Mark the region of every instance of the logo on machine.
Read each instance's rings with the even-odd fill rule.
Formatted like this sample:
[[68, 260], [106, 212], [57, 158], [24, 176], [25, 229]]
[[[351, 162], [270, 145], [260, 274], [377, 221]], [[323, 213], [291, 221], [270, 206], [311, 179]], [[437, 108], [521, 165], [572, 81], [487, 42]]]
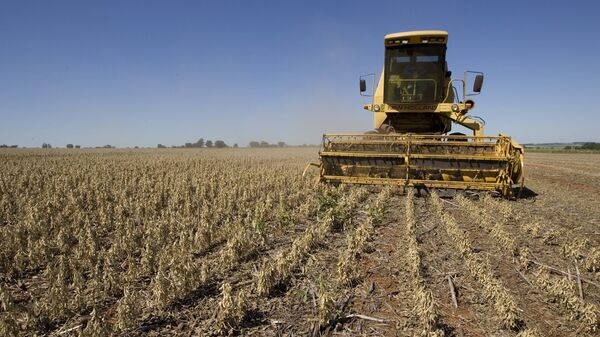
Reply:
[[437, 109], [437, 105], [407, 105], [401, 104], [403, 105], [399, 105], [396, 107], [398, 111], [434, 111]]

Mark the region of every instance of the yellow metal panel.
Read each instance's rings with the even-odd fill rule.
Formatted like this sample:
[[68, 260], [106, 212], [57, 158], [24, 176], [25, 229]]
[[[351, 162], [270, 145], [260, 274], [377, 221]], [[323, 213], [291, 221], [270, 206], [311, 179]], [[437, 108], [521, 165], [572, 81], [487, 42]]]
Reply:
[[405, 158], [407, 155], [411, 158], [428, 159], [468, 160], [497, 161], [505, 161], [509, 159], [508, 157], [500, 156], [471, 156], [467, 155], [443, 154], [411, 154], [409, 155], [403, 153], [376, 153], [354, 152], [320, 152], [321, 157], [343, 157], [366, 158]]
[[458, 181], [443, 181], [421, 180], [390, 179], [384, 178], [376, 178], [337, 176], [323, 176], [323, 179], [330, 182], [334, 182], [358, 184], [368, 184], [391, 185], [423, 186], [437, 188], [465, 189], [488, 190], [493, 191], [503, 186], [499, 183], [473, 183]]

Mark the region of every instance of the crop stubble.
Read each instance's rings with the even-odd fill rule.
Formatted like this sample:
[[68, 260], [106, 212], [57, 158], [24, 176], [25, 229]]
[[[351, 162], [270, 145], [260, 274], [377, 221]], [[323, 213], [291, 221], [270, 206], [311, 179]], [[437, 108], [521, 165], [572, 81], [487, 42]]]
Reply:
[[[528, 154], [527, 186], [540, 195], [511, 201], [492, 198], [455, 198], [448, 203], [437, 197], [421, 197], [398, 188], [373, 189], [353, 186], [323, 186], [300, 177], [304, 165], [315, 157], [317, 149], [283, 149], [167, 150], [6, 150], [0, 151], [0, 335], [177, 335], [331, 335], [342, 332], [347, 335], [512, 336], [591, 336], [598, 333], [600, 293], [600, 212], [597, 206], [600, 193], [600, 155]], [[454, 284], [458, 307], [453, 306], [448, 279]], [[580, 272], [581, 292], [578, 284], [576, 269]]]

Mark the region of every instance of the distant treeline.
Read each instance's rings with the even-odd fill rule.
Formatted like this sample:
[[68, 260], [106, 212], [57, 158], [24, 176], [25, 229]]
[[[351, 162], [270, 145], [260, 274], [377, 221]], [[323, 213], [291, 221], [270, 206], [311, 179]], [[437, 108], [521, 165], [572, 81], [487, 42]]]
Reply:
[[[184, 145], [178, 146], [171, 146], [171, 148], [204, 148], [202, 147], [211, 148], [225, 148], [229, 147], [225, 142], [221, 140], [216, 140], [213, 144], [213, 141], [209, 140], [205, 140], [201, 137], [199, 140], [194, 143], [185, 143]], [[168, 147], [162, 144], [158, 144], [157, 148], [166, 148]], [[239, 147], [237, 143], [236, 142], [233, 146], [235, 148]]]
[[[171, 148], [224, 148], [231, 147], [221, 140], [212, 141], [201, 138], [199, 140], [193, 143], [186, 143], [180, 146], [171, 146]], [[275, 144], [271, 144], [265, 141], [252, 141], [248, 143], [248, 147], [253, 148], [262, 148], [285, 147], [289, 146], [285, 142], [281, 141]], [[157, 148], [167, 148], [169, 147], [162, 144], [158, 144]], [[237, 148], [239, 144], [234, 143], [232, 147]]]
[[286, 143], [281, 141], [276, 144], [271, 144], [265, 141], [251, 141], [248, 146], [252, 148], [260, 148], [279, 147], [285, 147], [287, 146]]
[[565, 150], [577, 149], [586, 150], [600, 150], [600, 143], [590, 142], [589, 143], [585, 143], [580, 146], [565, 146]]
[[539, 152], [560, 152], [564, 153], [573, 152], [587, 153], [600, 151], [600, 143], [592, 142], [581, 142], [579, 143], [572, 143], [562, 144], [558, 143], [550, 144], [531, 144], [525, 146], [528, 151]]
[[[230, 146], [222, 140], [217, 140], [213, 142], [212, 140], [205, 140], [202, 138], [193, 143], [186, 143], [183, 145], [167, 146], [159, 143], [156, 148], [228, 148]], [[250, 141], [248, 147], [252, 148], [278, 148], [288, 147], [291, 146], [282, 141], [272, 144], [265, 141]], [[87, 148], [106, 148], [113, 149], [118, 147], [106, 144], [108, 145], [100, 146], [84, 147]], [[65, 147], [68, 149], [78, 149], [82, 146], [68, 143]], [[40, 148], [47, 149], [51, 149], [54, 147], [49, 143], [43, 143]], [[13, 145], [1, 144], [0, 148], [18, 148], [18, 145]], [[307, 147], [318, 146], [311, 144], [304, 144], [300, 145], [291, 145], [294, 147]], [[238, 148], [238, 144], [234, 143], [231, 147]], [[141, 147], [136, 146], [132, 148], [137, 149]]]

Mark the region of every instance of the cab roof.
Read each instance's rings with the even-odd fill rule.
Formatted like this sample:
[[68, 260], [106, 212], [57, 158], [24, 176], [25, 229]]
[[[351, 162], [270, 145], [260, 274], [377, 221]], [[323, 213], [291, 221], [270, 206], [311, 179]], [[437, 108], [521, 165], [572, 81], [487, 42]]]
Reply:
[[394, 45], [411, 44], [427, 44], [431, 43], [440, 44], [447, 44], [448, 33], [446, 31], [436, 30], [423, 30], [421, 31], [415, 31], [401, 32], [393, 33], [385, 35], [384, 40], [386, 46]]

